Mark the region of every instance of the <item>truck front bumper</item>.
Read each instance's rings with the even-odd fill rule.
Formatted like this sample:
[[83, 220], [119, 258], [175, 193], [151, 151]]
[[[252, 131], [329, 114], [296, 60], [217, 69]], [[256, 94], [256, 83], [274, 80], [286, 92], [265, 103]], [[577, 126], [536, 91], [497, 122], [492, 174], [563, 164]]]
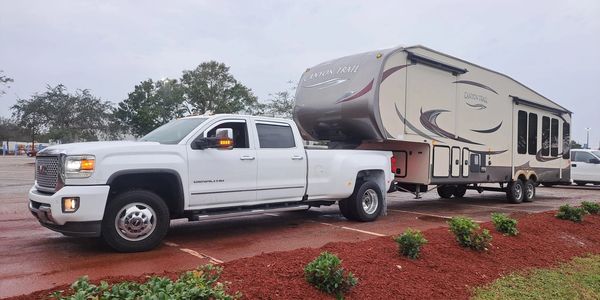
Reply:
[[[29, 192], [29, 208], [31, 212], [38, 220], [40, 224], [52, 230], [71, 236], [94, 237], [100, 236], [101, 221], [103, 217], [110, 187], [102, 185], [100, 186], [66, 186], [62, 188], [54, 194], [50, 194], [38, 191], [33, 186]], [[79, 197], [79, 208], [74, 212], [63, 212], [62, 203], [64, 197]]]

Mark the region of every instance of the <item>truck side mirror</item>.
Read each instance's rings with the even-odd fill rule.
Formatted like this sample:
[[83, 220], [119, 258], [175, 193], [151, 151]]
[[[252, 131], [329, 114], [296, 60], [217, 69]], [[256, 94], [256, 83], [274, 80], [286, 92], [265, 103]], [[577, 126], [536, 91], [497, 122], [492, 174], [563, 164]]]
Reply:
[[201, 137], [192, 142], [191, 147], [196, 150], [201, 150], [210, 148], [214, 148], [222, 150], [228, 150], [233, 149], [234, 145], [234, 141], [228, 137]]
[[600, 159], [597, 158], [593, 158], [589, 160], [589, 163], [594, 164], [600, 164]]

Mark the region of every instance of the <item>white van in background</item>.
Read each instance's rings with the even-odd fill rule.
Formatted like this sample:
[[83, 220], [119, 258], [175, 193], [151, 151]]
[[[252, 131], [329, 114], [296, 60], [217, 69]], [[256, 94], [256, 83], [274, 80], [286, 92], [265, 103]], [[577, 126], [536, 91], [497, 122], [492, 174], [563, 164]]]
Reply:
[[600, 150], [580, 149], [571, 150], [571, 158], [572, 162], [571, 167], [571, 177], [574, 183], [581, 186], [591, 183], [595, 185], [600, 185]]

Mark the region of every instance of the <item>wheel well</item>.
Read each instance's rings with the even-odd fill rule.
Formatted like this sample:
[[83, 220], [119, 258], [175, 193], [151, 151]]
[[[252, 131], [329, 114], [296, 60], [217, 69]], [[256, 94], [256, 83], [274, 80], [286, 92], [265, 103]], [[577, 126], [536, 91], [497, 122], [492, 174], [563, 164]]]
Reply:
[[535, 184], [537, 181], [537, 176], [535, 174], [531, 174], [529, 177], [529, 180], [532, 180]]
[[167, 205], [169, 209], [171, 217], [179, 216], [183, 213], [184, 201], [181, 179], [177, 173], [173, 171], [156, 171], [152, 172], [123, 172], [114, 174], [108, 181], [108, 185], [110, 186], [109, 201], [117, 195], [123, 192], [134, 189], [141, 189], [151, 191], [160, 196]]
[[362, 170], [358, 172], [356, 179], [356, 185], [357, 187], [359, 182], [369, 181], [373, 181], [377, 183], [380, 187], [381, 190], [384, 195], [387, 191], [387, 187], [385, 187], [385, 175], [383, 170]]
[[527, 179], [526, 176], [524, 174], [520, 174], [518, 177], [518, 179], [522, 180], [524, 183]]

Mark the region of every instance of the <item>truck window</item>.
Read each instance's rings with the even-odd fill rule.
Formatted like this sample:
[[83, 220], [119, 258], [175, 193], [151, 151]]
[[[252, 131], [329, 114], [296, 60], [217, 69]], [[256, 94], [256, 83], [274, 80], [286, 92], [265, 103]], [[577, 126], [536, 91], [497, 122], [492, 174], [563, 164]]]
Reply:
[[563, 159], [570, 159], [570, 124], [565, 122], [563, 124]]
[[231, 128], [233, 131], [233, 137], [231, 137], [234, 141], [234, 148], [249, 148], [248, 138], [247, 127], [245, 122], [241, 122], [227, 122], [219, 125], [211, 129], [206, 133], [206, 137], [216, 137], [216, 130], [220, 128]]
[[288, 125], [256, 124], [259, 140], [260, 148], [294, 148], [295, 146], [294, 136], [291, 127]]
[[525, 111], [519, 110], [518, 113], [518, 143], [517, 145], [518, 149], [517, 149], [519, 154], [525, 154], [527, 151], [527, 114]]
[[576, 162], [580, 162], [589, 163], [592, 159], [596, 158], [591, 154], [586, 152], [580, 151], [578, 152], [576, 152], [576, 156], [575, 160]]
[[557, 157], [559, 153], [558, 130], [559, 124], [557, 119], [552, 118], [551, 123], [551, 156]]
[[543, 156], [549, 156], [550, 154], [550, 118], [545, 116], [542, 119], [542, 151], [541, 151]]
[[537, 114], [531, 113], [529, 113], [529, 122], [528, 127], [529, 125], [528, 136], [528, 154], [533, 155], [537, 154], [537, 146], [538, 118]]

